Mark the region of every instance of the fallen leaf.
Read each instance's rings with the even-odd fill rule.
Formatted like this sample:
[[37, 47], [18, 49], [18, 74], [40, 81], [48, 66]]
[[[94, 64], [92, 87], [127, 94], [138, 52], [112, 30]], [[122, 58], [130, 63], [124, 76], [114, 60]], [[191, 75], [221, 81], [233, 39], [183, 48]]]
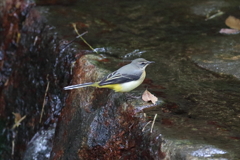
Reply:
[[12, 128], [13, 129], [17, 127], [22, 123], [20, 122], [26, 118], [26, 115], [22, 117], [21, 116], [19, 113], [15, 113], [13, 112], [14, 117], [15, 115], [14, 124]]
[[234, 16], [230, 16], [225, 20], [225, 24], [229, 27], [231, 28], [240, 30], [240, 19], [234, 17]]
[[150, 101], [154, 104], [156, 104], [156, 103], [158, 99], [157, 97], [152, 94], [147, 90], [146, 89], [142, 96], [143, 101], [147, 102]]
[[228, 35], [239, 34], [240, 32], [240, 30], [236, 29], [222, 28], [219, 32], [219, 33]]

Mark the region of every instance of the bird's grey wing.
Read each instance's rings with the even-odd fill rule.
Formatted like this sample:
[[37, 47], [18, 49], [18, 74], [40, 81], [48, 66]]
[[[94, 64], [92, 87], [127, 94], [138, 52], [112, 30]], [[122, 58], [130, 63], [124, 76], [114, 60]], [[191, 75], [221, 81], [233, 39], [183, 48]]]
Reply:
[[141, 75], [141, 73], [139, 74], [135, 74], [131, 75], [127, 74], [120, 74], [120, 73], [116, 71], [110, 74], [102, 80], [99, 84], [100, 86], [104, 85], [113, 84], [117, 84], [121, 83], [119, 84], [126, 82], [135, 81], [139, 79]]

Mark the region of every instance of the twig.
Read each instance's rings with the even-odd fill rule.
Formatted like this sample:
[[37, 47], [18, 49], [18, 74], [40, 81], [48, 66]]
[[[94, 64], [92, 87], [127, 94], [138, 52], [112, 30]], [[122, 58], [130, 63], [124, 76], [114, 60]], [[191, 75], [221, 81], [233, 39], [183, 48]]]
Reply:
[[208, 13], [205, 20], [205, 21], [209, 20], [222, 15], [225, 13], [219, 10], [218, 11], [218, 12], [210, 16], [209, 15]]
[[142, 133], [144, 131], [146, 126], [152, 122], [153, 121], [148, 121], [150, 122], [147, 122], [144, 126], [142, 130]]
[[151, 127], [151, 131], [150, 131], [152, 134], [152, 130], [157, 116], [157, 114], [155, 114], [153, 122]]
[[75, 65], [76, 61], [75, 61], [71, 63], [70, 73], [72, 76], [72, 72]]
[[64, 49], [70, 45], [72, 43], [78, 38], [79, 38], [88, 33], [88, 31], [87, 31], [83, 33], [82, 34], [77, 36], [72, 40], [64, 46], [65, 47], [61, 49]]
[[14, 153], [15, 143], [13, 139], [12, 142], [12, 153], [10, 154], [14, 155]]
[[[21, 121], [23, 121], [26, 118], [26, 115], [24, 116], [20, 119], [16, 121], [16, 120], [12, 128], [12, 130], [14, 129], [20, 125]], [[14, 114], [15, 115], [15, 114]], [[15, 117], [16, 117], [16, 116]]]
[[[80, 37], [83, 42], [88, 45], [90, 49], [92, 49], [95, 53], [99, 54], [86, 40], [80, 35], [76, 27], [76, 23], [72, 23], [72, 25], [74, 29], [78, 36], [75, 38], [79, 38]], [[85, 31], [84, 33], [86, 33]]]
[[47, 93], [49, 89], [49, 83], [50, 83], [48, 79], [49, 74], [48, 76], [47, 74], [47, 78], [46, 78], [48, 82], [47, 85], [44, 96], [42, 107], [40, 119], [39, 123], [41, 123], [44, 110], [45, 104], [46, 99], [45, 101]]

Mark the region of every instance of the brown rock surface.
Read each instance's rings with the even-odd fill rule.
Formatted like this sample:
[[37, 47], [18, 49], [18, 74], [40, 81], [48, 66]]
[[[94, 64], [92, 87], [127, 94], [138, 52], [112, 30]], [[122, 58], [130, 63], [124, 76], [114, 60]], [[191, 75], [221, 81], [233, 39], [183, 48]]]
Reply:
[[[89, 87], [70, 91], [68, 98], [66, 100], [66, 104], [62, 111], [56, 132], [51, 158], [55, 160], [60, 159], [105, 159], [103, 160], [112, 159], [139, 159], [140, 157], [144, 159], [153, 159], [153, 154], [150, 153], [150, 141], [151, 137], [149, 132], [143, 132], [142, 130], [145, 120], [144, 118], [137, 117], [134, 111], [134, 107], [127, 103], [125, 94], [119, 93], [115, 93], [107, 89], [101, 89]], [[80, 58], [76, 63], [73, 80], [73, 84], [88, 82], [94, 81], [95, 77], [97, 79], [102, 76], [100, 70], [94, 65], [93, 65], [96, 60], [92, 60], [93, 57], [88, 55]], [[160, 141], [156, 141], [155, 145], [159, 146]]]

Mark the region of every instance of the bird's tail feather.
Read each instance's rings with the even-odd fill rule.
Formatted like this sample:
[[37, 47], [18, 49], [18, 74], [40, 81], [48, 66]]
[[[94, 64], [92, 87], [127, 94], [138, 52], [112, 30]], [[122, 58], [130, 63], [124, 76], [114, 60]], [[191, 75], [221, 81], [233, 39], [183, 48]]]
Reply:
[[95, 86], [93, 84], [95, 83], [91, 82], [90, 83], [86, 83], [82, 84], [72, 85], [64, 87], [64, 90], [70, 90], [74, 89], [81, 88], [89, 86]]

